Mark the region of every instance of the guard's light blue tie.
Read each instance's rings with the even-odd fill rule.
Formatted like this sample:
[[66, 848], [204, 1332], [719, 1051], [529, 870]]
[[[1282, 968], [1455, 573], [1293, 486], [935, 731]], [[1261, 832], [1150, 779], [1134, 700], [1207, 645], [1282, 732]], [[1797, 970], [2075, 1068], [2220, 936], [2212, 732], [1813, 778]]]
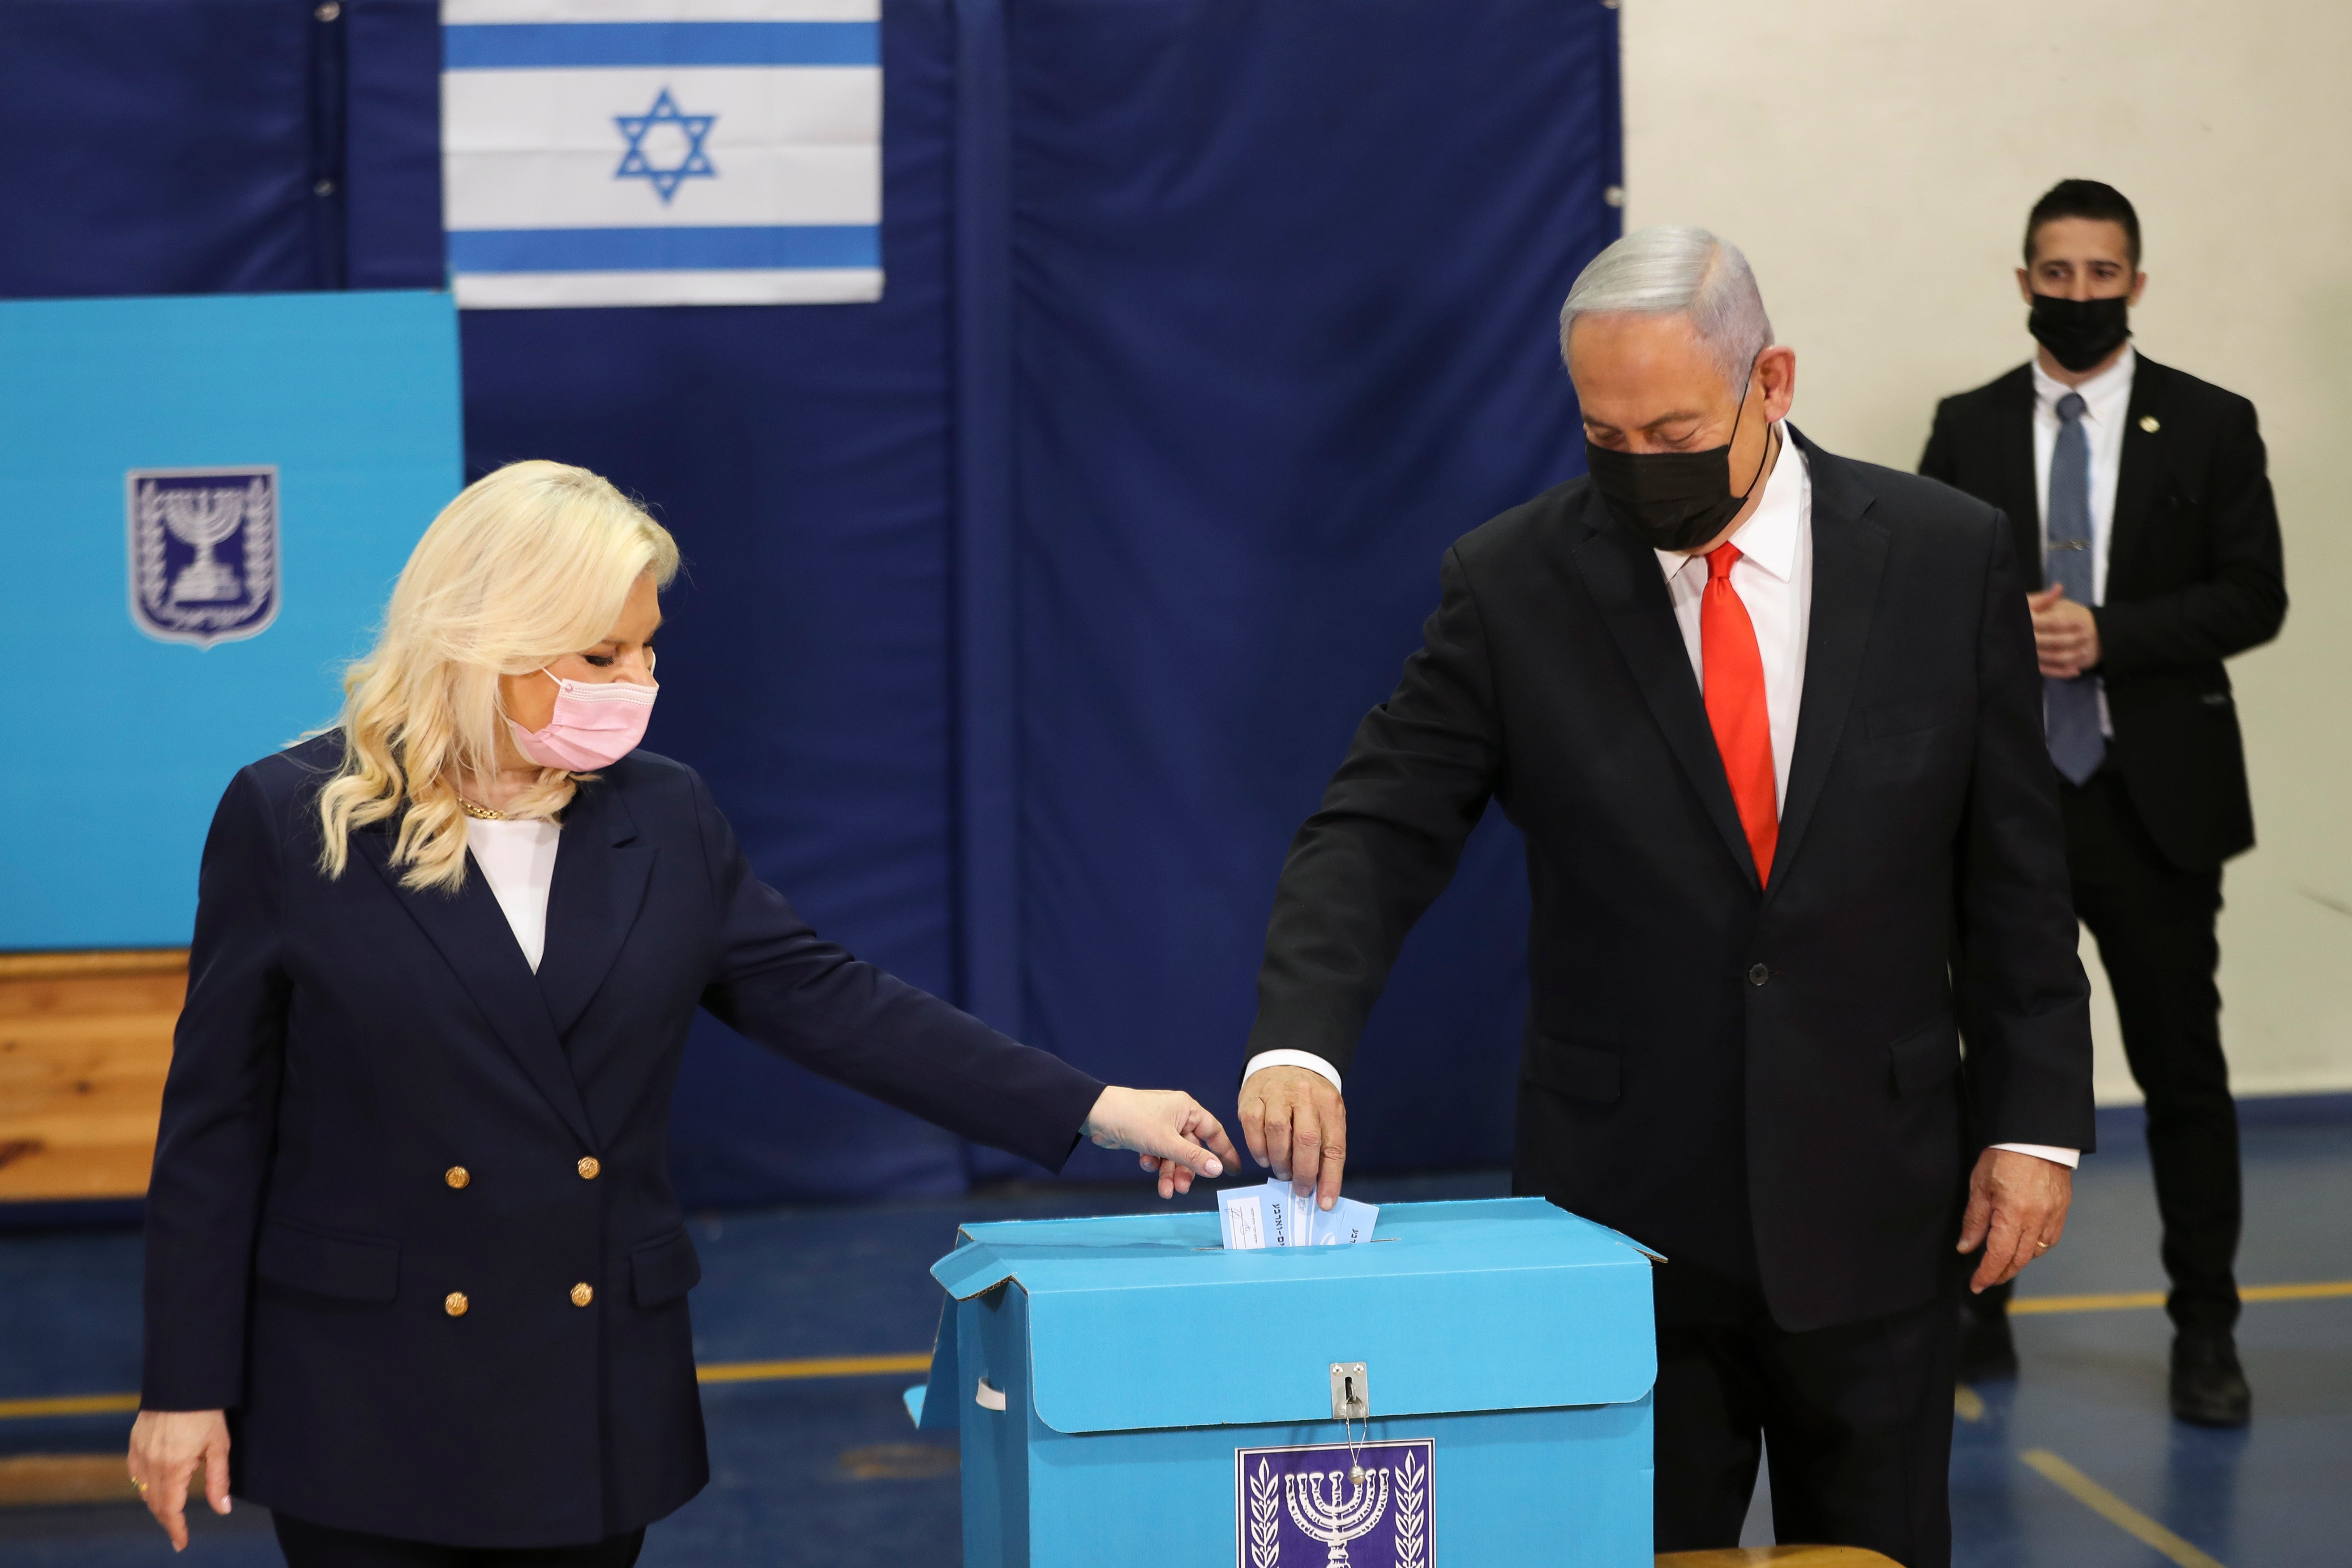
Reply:
[[[2047, 585], [2063, 587], [2065, 598], [2086, 606], [2094, 605], [2090, 471], [2087, 436], [2082, 422], [2086, 402], [2078, 393], [2069, 392], [2059, 400], [2056, 409], [2061, 424], [2051, 464], [2045, 521]], [[2045, 678], [2045, 717], [2047, 742], [2054, 763], [2067, 779], [2081, 786], [2100, 768], [2107, 746], [2100, 726], [2098, 679], [2087, 674], [2070, 679]]]

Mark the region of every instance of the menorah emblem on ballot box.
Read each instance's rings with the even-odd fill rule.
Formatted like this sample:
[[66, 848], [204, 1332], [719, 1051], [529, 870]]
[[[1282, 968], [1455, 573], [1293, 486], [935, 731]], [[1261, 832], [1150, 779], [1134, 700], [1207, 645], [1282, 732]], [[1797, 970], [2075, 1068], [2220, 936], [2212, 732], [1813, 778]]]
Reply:
[[1244, 1536], [1244, 1568], [1433, 1568], [1431, 1552], [1433, 1441], [1425, 1439], [1383, 1442], [1236, 1450], [1236, 1514]]

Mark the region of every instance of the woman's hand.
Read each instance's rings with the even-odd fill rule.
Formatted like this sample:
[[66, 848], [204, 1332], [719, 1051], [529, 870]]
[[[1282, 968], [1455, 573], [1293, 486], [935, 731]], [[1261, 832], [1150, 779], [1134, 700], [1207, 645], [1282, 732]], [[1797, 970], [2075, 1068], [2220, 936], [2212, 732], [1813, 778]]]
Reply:
[[1082, 1133], [1101, 1147], [1139, 1151], [1142, 1170], [1157, 1173], [1159, 1194], [1164, 1199], [1189, 1191], [1196, 1175], [1214, 1178], [1239, 1158], [1220, 1122], [1186, 1092], [1105, 1088], [1083, 1126]]
[[135, 1419], [128, 1457], [129, 1475], [149, 1510], [167, 1531], [175, 1552], [184, 1550], [189, 1540], [184, 1512], [192, 1477], [200, 1462], [205, 1471], [205, 1495], [216, 1515], [230, 1513], [229, 1435], [223, 1411], [175, 1412], [142, 1410]]

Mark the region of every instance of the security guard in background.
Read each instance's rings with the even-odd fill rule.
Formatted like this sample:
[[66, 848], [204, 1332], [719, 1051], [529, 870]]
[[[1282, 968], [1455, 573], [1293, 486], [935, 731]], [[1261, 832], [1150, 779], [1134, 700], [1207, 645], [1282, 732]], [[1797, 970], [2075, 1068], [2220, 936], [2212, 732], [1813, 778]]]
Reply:
[[[2138, 355], [2129, 342], [2128, 310], [2145, 289], [2139, 223], [2130, 202], [2106, 184], [2068, 178], [2032, 208], [2018, 280], [2039, 350], [2032, 362], [1939, 405], [1919, 471], [2002, 508], [2015, 529], [2019, 560], [2040, 574], [2030, 601], [2045, 689], [2046, 732], [2060, 784], [2076, 910], [2095, 938], [2116, 1002], [2129, 1065], [2143, 1091], [2175, 1328], [2169, 1396], [2178, 1418], [2227, 1427], [2248, 1421], [2252, 1399], [2232, 1342], [2239, 1301], [2232, 1268], [2242, 1219], [2236, 1116], [2219, 1029], [2217, 920], [2223, 863], [2254, 842], [2241, 735], [2223, 660], [2276, 636], [2286, 610], [2280, 532], [2254, 409], [2246, 399]], [[1970, 1299], [1966, 1315], [1961, 1375], [1974, 1379], [2016, 1375], [2004, 1285]]]

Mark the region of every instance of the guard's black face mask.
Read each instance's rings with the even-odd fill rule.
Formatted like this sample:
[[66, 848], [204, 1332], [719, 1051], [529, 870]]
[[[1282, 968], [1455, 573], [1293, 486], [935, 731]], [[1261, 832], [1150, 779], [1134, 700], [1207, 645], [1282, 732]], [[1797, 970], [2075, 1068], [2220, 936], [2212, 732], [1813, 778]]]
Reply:
[[1593, 486], [1617, 518], [1641, 540], [1658, 551], [1678, 552], [1693, 550], [1720, 533], [1741, 509], [1761, 478], [1771, 449], [1769, 430], [1763, 452], [1746, 489], [1735, 495], [1730, 489], [1729, 455], [1742, 418], [1756, 362], [1752, 361], [1730, 439], [1723, 446], [1698, 451], [1632, 454], [1587, 444], [1588, 468]]
[[2032, 334], [2068, 372], [2080, 373], [2090, 369], [2122, 344], [2129, 335], [2127, 297], [2120, 296], [2080, 300], [2036, 293], [2032, 303], [2028, 327]]

